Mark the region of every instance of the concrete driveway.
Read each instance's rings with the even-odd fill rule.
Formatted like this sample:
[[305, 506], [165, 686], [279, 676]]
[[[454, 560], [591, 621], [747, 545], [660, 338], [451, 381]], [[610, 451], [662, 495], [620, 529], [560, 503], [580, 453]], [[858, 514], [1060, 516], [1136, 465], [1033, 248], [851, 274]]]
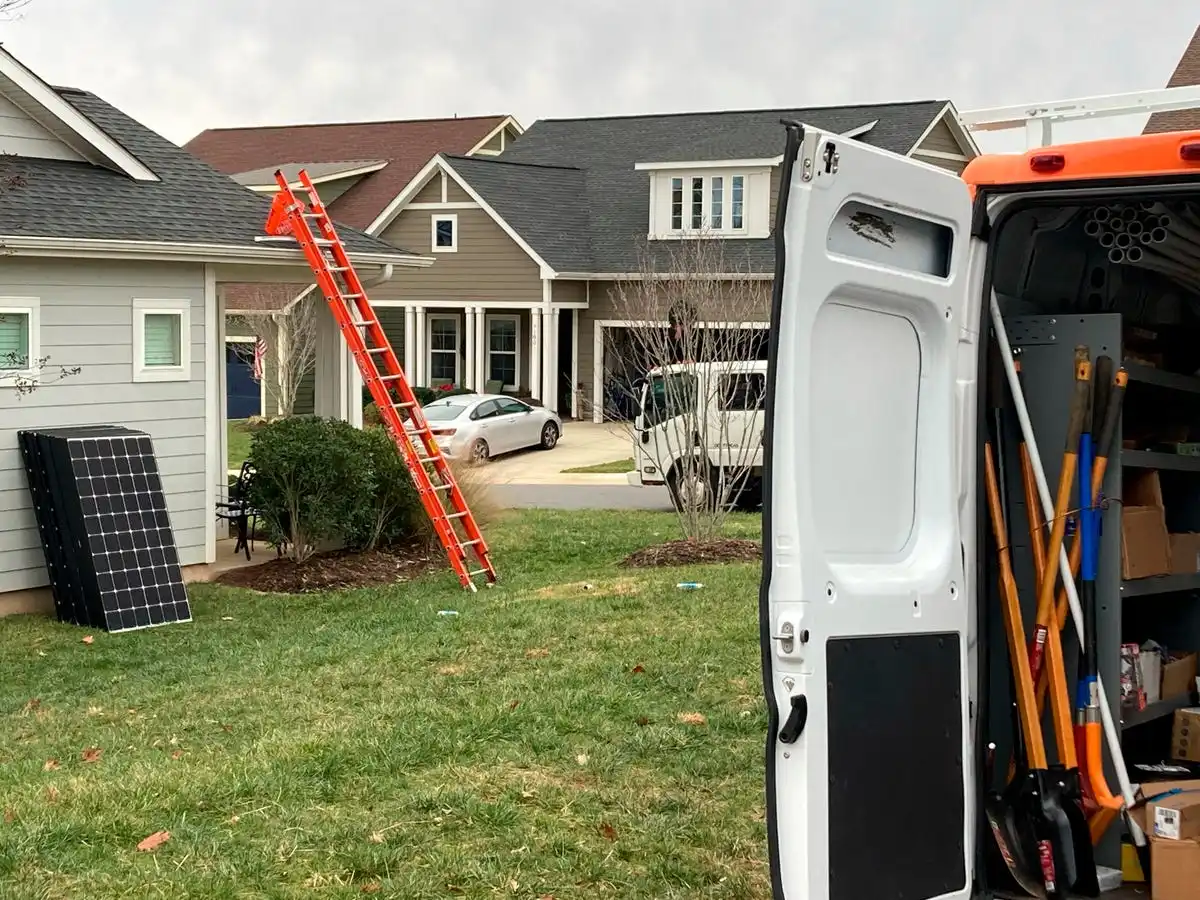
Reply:
[[527, 450], [492, 459], [481, 472], [491, 484], [628, 485], [625, 474], [563, 474], [564, 469], [591, 466], [633, 457], [633, 443], [628, 427], [617, 424], [582, 422], [566, 422], [558, 445], [552, 451]]

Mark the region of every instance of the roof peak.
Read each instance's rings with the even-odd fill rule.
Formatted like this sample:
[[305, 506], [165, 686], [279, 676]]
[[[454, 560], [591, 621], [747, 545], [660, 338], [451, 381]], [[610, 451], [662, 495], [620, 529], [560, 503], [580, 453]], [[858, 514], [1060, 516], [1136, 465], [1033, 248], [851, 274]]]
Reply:
[[1186, 47], [1168, 83], [1168, 87], [1180, 87], [1200, 84], [1200, 26], [1199, 26]]
[[459, 116], [428, 118], [366, 120], [334, 122], [312, 122], [281, 125], [256, 125], [217, 127], [205, 129], [207, 133], [218, 132], [289, 130], [307, 128], [347, 128], [377, 126], [388, 126], [414, 124], [442, 124], [456, 122], [493, 120], [498, 122], [512, 117], [507, 114], [494, 114], [490, 115]]
[[540, 119], [538, 123], [559, 122], [571, 122], [660, 119], [693, 116], [713, 116], [770, 114], [791, 112], [797, 110], [866, 110], [890, 107], [915, 106], [930, 104], [946, 104], [951, 101], [941, 99], [925, 99], [921, 100], [896, 101], [860, 104], [840, 104], [813, 106], [792, 106], [740, 109], [680, 111], [660, 113], [648, 113], [569, 117]]

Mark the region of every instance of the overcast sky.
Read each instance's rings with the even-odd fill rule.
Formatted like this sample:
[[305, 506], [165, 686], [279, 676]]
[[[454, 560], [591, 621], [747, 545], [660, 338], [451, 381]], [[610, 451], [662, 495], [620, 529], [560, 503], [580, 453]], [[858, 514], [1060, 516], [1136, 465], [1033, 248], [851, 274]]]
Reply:
[[[963, 109], [1163, 87], [1200, 19], [1195, 4], [1184, 0], [926, 0], [583, 0], [334, 0], [31, 0], [20, 19], [0, 26], [5, 46], [50, 82], [89, 89], [180, 144], [206, 127], [512, 113], [526, 126], [539, 118], [717, 109], [822, 105], [947, 98]], [[1141, 121], [1110, 119], [1056, 132], [1056, 140], [1140, 131]], [[1013, 133], [985, 138], [985, 150], [1022, 149], [1023, 136]]]

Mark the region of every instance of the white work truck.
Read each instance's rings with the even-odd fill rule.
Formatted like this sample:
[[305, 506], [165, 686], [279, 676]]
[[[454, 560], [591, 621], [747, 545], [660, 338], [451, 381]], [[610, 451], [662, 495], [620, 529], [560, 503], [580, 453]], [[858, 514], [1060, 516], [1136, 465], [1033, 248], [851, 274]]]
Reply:
[[682, 363], [651, 369], [643, 386], [634, 431], [635, 470], [629, 474], [632, 485], [666, 485], [676, 508], [710, 508], [718, 502], [741, 510], [756, 510], [762, 502], [762, 446], [767, 370], [766, 360]]

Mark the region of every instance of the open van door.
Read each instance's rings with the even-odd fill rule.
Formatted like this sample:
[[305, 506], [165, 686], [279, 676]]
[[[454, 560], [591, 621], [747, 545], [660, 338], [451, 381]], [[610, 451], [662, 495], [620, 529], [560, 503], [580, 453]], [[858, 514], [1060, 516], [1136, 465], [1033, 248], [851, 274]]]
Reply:
[[763, 576], [760, 615], [764, 685], [770, 716], [766, 761], [770, 859], [775, 900], [914, 900], [970, 897], [976, 827], [968, 646], [969, 603], [964, 566], [974, 555], [974, 534], [964, 535], [959, 521], [956, 380], [976, 381], [975, 347], [959, 355], [960, 332], [972, 346], [979, 323], [966, 321], [968, 294], [970, 201], [966, 184], [950, 173], [845, 138], [791, 124], [777, 220], [766, 446]]

